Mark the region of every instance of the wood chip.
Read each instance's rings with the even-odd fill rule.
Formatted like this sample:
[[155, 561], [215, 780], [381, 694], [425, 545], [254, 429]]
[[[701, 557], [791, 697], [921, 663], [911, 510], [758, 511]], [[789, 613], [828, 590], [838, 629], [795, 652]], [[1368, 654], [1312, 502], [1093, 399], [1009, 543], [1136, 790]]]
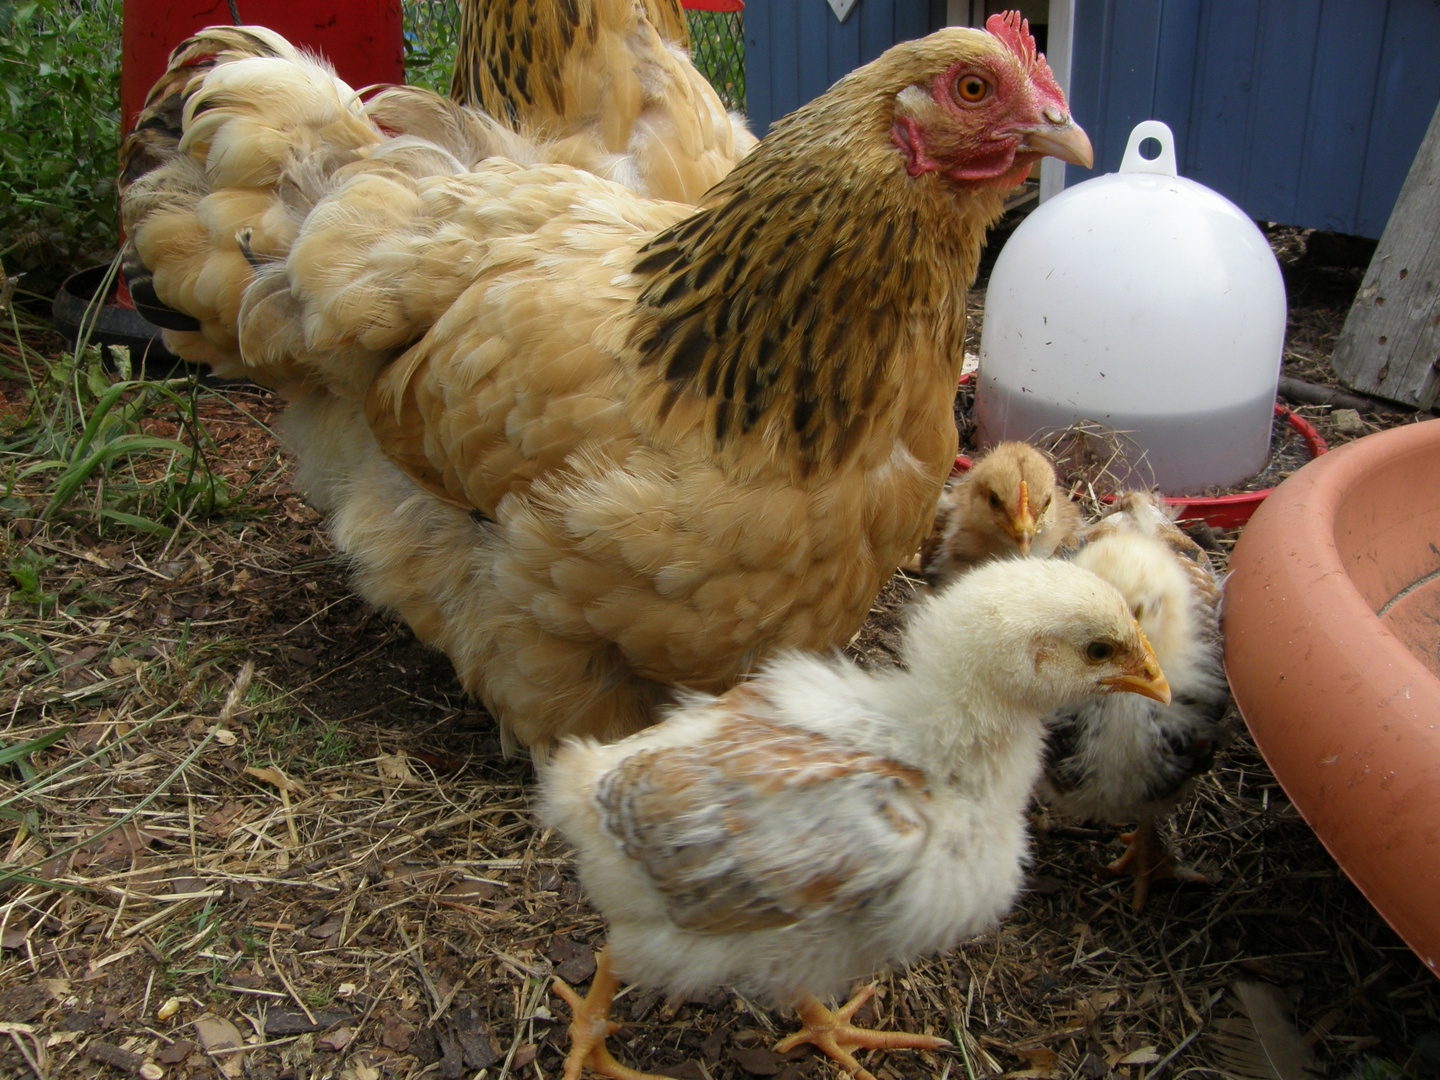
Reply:
[[85, 1056], [92, 1060], [132, 1074], [137, 1074], [144, 1063], [143, 1057], [114, 1045], [98, 1040], [92, 1040], [85, 1048]]
[[267, 1011], [264, 1026], [264, 1034], [268, 1039], [324, 1030], [336, 1025], [354, 1019], [350, 1013], [342, 1010], [313, 1010], [314, 1022], [298, 1009], [280, 1008], [272, 1008]]

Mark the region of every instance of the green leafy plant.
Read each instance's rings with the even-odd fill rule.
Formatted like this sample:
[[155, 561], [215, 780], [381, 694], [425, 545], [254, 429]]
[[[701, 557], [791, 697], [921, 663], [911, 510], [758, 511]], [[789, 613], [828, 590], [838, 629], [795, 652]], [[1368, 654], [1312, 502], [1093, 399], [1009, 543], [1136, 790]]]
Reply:
[[118, 208], [115, 183], [119, 134], [120, 0], [0, 0], [0, 254], [11, 272], [26, 272], [25, 288], [48, 295], [69, 272], [106, 257], [118, 242]]
[[34, 606], [41, 616], [53, 614], [59, 598], [43, 589], [42, 572], [55, 561], [52, 557], [45, 557], [34, 551], [23, 550], [8, 562], [7, 569], [15, 589], [14, 598]]

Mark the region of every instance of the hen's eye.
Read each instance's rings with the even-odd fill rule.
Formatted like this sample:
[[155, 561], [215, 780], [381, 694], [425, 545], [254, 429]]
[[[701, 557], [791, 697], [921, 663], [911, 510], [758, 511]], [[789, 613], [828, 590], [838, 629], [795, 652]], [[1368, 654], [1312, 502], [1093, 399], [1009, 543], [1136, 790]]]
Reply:
[[1091, 663], [1101, 663], [1110, 659], [1115, 654], [1115, 646], [1111, 643], [1103, 641], [1092, 641], [1085, 646], [1084, 654], [1087, 661]]
[[990, 84], [984, 79], [977, 75], [971, 74], [962, 76], [956, 83], [956, 94], [962, 102], [969, 104], [979, 103], [989, 96], [990, 90]]

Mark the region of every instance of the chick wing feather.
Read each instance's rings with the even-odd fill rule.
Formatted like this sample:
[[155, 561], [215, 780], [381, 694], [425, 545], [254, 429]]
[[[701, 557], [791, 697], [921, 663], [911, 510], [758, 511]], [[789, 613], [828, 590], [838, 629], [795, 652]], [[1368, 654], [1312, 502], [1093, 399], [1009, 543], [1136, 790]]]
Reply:
[[680, 928], [701, 932], [736, 932], [788, 925], [799, 920], [836, 917], [888, 894], [912, 869], [928, 835], [926, 780], [917, 771], [862, 751], [845, 749], [812, 732], [746, 716], [732, 716], [723, 721], [708, 745], [659, 747], [630, 755], [599, 779], [594, 796], [602, 827], [643, 870], [664, 899], [671, 919]]

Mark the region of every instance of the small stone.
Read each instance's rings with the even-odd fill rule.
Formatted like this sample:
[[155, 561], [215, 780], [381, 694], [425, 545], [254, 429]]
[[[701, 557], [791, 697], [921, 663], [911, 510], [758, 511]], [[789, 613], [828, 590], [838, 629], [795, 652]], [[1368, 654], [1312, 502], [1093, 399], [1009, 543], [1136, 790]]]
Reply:
[[1358, 411], [1353, 409], [1336, 409], [1331, 412], [1331, 419], [1338, 433], [1346, 435], [1363, 435], [1367, 429], [1365, 424]]

